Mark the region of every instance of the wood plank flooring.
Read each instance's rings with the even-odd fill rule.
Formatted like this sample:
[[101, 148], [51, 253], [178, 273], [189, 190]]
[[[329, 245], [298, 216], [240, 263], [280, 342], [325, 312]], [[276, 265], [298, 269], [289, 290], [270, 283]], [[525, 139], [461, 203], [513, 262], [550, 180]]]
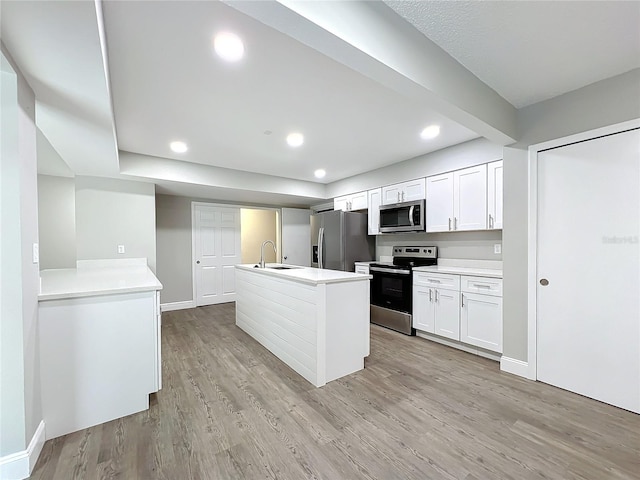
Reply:
[[234, 303], [163, 314], [163, 389], [153, 396], [150, 410], [46, 442], [31, 479], [73, 479], [200, 479], [378, 479], [382, 480], [405, 479], [585, 479], [640, 479], [640, 416], [565, 391], [500, 372], [497, 363], [415, 337], [409, 337], [372, 325], [371, 353], [364, 370], [316, 389], [234, 325]]

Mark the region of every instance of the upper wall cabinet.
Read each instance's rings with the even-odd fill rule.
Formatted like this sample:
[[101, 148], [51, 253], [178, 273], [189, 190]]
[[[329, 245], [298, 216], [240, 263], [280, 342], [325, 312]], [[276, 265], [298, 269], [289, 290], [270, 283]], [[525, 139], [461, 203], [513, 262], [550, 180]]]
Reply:
[[352, 211], [359, 210], [363, 210], [368, 208], [368, 203], [367, 192], [366, 191], [339, 197], [334, 198], [334, 210]]
[[425, 199], [425, 179], [421, 178], [415, 180], [387, 186], [382, 188], [382, 204], [386, 205], [411, 201]]
[[427, 178], [426, 183], [426, 232], [432, 232], [476, 230], [487, 229], [487, 165], [478, 166]]
[[379, 234], [380, 207], [382, 198], [382, 189], [380, 188], [368, 190], [368, 235], [375, 235]]
[[503, 229], [503, 161], [498, 161], [487, 164], [488, 196], [487, 200], [488, 202], [488, 229]]

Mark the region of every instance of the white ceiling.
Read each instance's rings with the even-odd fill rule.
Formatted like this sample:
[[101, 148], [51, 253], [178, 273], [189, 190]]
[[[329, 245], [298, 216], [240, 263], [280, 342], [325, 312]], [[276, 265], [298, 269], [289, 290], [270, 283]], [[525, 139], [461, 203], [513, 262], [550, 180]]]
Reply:
[[[221, 2], [128, 2], [103, 3], [118, 144], [121, 150], [297, 179], [315, 181], [313, 171], [320, 168], [327, 170], [326, 183], [404, 160], [478, 137], [475, 133], [446, 118], [427, 105], [414, 102]], [[231, 29], [244, 39], [246, 54], [240, 64], [228, 64], [213, 54], [211, 41], [214, 33]], [[425, 141], [419, 137], [420, 130], [431, 124], [440, 124], [443, 134], [435, 140]], [[286, 144], [285, 137], [295, 130], [305, 135], [304, 146], [294, 149]], [[184, 154], [174, 154], [168, 144], [174, 139], [185, 140], [190, 150]]]
[[640, 1], [391, 1], [385, 0], [386, 4], [518, 109], [640, 67]]
[[[45, 138], [75, 174], [135, 178], [156, 183], [159, 192], [257, 203], [310, 204], [324, 198], [312, 170], [326, 168], [325, 184], [481, 136], [506, 145], [514, 138], [516, 110], [502, 98], [519, 108], [640, 66], [640, 2], [350, 2], [130, 1], [1, 1], [2, 39], [37, 96], [37, 122]], [[247, 54], [239, 64], [225, 64], [212, 54], [211, 36], [220, 29], [232, 29], [244, 38]], [[440, 123], [443, 134], [431, 143], [421, 140], [417, 134], [428, 123]], [[283, 138], [293, 129], [305, 134], [305, 145], [293, 151]], [[186, 140], [191, 150], [177, 156], [167, 148], [169, 141]], [[256, 173], [245, 186], [241, 174]], [[170, 172], [181, 172], [173, 181]], [[240, 170], [235, 177], [228, 169]]]

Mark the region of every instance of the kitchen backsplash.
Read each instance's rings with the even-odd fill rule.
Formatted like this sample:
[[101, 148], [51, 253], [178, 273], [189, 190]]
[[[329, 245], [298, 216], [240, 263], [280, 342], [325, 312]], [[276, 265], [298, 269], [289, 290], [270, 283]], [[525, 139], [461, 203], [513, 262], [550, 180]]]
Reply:
[[500, 245], [500, 252], [502, 247], [502, 230], [486, 231], [439, 233], [391, 234], [376, 236], [376, 258], [392, 256], [392, 246], [419, 245], [432, 245], [438, 247], [438, 254], [439, 258], [458, 259], [491, 260], [502, 260], [502, 253], [494, 253], [495, 245]]

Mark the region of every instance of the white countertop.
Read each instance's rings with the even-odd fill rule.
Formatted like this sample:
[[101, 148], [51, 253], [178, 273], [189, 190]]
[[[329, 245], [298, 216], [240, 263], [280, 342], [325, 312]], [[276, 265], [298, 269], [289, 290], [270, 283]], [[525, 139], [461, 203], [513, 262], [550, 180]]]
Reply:
[[41, 284], [40, 288], [39, 301], [73, 298], [114, 294], [161, 290], [162, 285], [149, 268], [145, 265], [121, 265], [119, 266], [85, 267], [74, 269], [60, 269], [44, 270], [40, 272]]
[[[256, 273], [313, 285], [344, 282], [361, 281], [367, 281], [373, 277], [370, 275], [353, 273], [326, 269], [322, 269], [307, 267], [298, 267], [282, 270], [266, 268], [256, 268], [254, 264], [247, 264], [243, 265], [236, 265], [237, 268], [249, 271]], [[272, 266], [277, 266], [280, 264], [267, 264], [267, 267]]]
[[380, 262], [372, 261], [357, 261], [353, 263], [356, 265], [369, 265], [373, 263], [378, 263]]
[[424, 272], [444, 274], [454, 274], [461, 275], [478, 276], [496, 278], [502, 278], [503, 275], [502, 270], [496, 269], [469, 267], [465, 267], [442, 265], [431, 266], [417, 267], [413, 268], [413, 271], [418, 272]]

